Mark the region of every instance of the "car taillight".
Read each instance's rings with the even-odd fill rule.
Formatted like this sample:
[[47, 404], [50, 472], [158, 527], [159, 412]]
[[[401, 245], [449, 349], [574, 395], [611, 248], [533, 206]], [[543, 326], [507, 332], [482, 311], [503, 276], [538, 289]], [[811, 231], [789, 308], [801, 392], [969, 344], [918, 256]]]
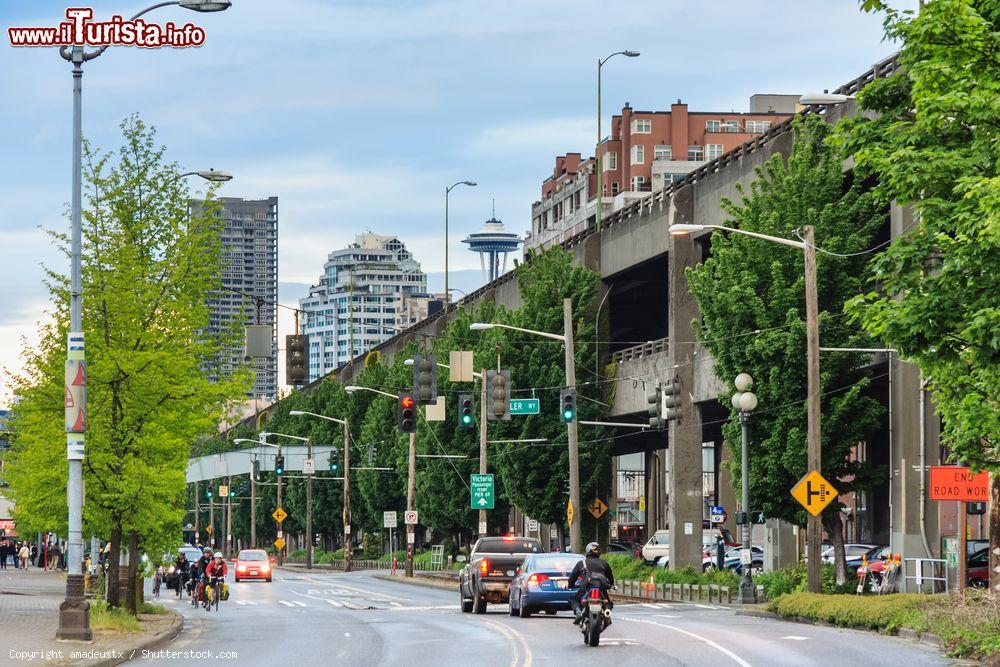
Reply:
[[486, 575], [489, 570], [489, 563], [488, 559], [483, 558], [480, 562], [479, 567], [481, 575]]
[[592, 588], [589, 593], [589, 597], [592, 599], [600, 599], [601, 593], [599, 588]]
[[528, 579], [528, 584], [539, 584], [542, 582], [549, 580], [548, 576], [544, 574], [532, 574]]

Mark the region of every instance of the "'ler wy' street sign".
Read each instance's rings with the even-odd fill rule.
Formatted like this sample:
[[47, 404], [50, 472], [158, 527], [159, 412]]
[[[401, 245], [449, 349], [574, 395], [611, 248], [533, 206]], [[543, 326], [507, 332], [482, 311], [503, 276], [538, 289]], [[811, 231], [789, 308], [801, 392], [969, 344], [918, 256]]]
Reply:
[[930, 499], [942, 501], [989, 501], [989, 474], [985, 471], [973, 473], [969, 467], [955, 466], [930, 466]]
[[540, 413], [540, 400], [535, 397], [530, 399], [512, 399], [509, 401], [510, 413], [513, 415], [531, 415]]
[[494, 509], [494, 482], [492, 474], [470, 474], [470, 500], [472, 509]]

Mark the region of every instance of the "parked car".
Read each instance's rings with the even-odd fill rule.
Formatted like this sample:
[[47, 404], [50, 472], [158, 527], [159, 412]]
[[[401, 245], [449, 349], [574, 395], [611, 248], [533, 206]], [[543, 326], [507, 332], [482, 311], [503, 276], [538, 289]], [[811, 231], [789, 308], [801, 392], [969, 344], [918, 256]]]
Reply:
[[468, 562], [459, 573], [460, 606], [463, 613], [473, 612], [484, 615], [488, 603], [505, 603], [509, 602], [510, 584], [527, 556], [544, 552], [539, 540], [535, 538], [512, 536], [502, 537], [482, 537], [475, 543]]
[[[737, 569], [740, 564], [740, 560], [743, 547], [739, 546], [726, 549], [723, 557], [724, 569], [731, 570]], [[752, 545], [751, 550], [753, 567], [751, 573], [757, 573], [755, 568], [763, 566], [763, 548], [757, 545]], [[717, 569], [717, 560], [714, 546], [709, 553], [707, 551], [703, 561], [703, 571], [708, 572]]]
[[[657, 530], [647, 543], [643, 546], [642, 557], [647, 564], [659, 564], [665, 567], [669, 562], [669, 530]], [[702, 535], [703, 555], [710, 550], [714, 550], [717, 539], [721, 537], [726, 546], [738, 546], [738, 542], [727, 528], [717, 524], [713, 525], [705, 519], [702, 523]]]
[[[844, 545], [846, 560], [860, 559], [862, 555], [879, 545], [871, 544], [849, 543]], [[822, 550], [822, 561], [825, 563], [834, 563], [835, 557], [835, 550], [832, 544]]]
[[244, 549], [239, 552], [236, 559], [236, 565], [234, 575], [235, 582], [238, 582], [250, 579], [262, 579], [267, 582], [272, 582], [272, 573], [269, 559], [267, 554], [264, 550], [258, 549]]
[[625, 554], [636, 557], [641, 557], [641, 547], [630, 543], [609, 542], [606, 554]]
[[561, 610], [570, 610], [569, 598], [576, 593], [576, 589], [568, 587], [568, 578], [576, 564], [584, 558], [579, 554], [539, 554], [527, 556], [509, 586], [509, 612], [511, 616], [529, 617], [533, 612], [544, 611], [548, 614], [554, 614]]
[[967, 563], [966, 579], [968, 587], [981, 588], [988, 588], [989, 584], [989, 549], [987, 545], [987, 548], [981, 549], [969, 557]]

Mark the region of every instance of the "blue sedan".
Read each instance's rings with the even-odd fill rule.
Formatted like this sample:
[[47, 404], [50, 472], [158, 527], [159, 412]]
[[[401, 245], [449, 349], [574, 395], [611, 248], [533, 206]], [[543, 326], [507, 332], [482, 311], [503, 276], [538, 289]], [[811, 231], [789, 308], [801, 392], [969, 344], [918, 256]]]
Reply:
[[544, 610], [548, 614], [555, 614], [558, 610], [570, 610], [569, 600], [576, 593], [576, 589], [569, 588], [568, 583], [569, 576], [576, 564], [584, 559], [582, 555], [567, 553], [552, 553], [548, 554], [534, 554], [527, 557], [509, 586], [510, 591], [509, 600], [511, 616], [529, 617], [533, 612]]

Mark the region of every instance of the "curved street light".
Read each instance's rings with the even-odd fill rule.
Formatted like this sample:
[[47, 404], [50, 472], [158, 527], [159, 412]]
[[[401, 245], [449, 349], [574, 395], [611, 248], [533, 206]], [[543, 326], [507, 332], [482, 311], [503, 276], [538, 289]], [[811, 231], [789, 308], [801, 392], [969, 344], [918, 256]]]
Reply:
[[600, 147], [602, 142], [601, 123], [602, 108], [601, 99], [601, 71], [604, 64], [612, 58], [618, 55], [623, 55], [630, 58], [634, 58], [640, 55], [639, 51], [623, 50], [611, 54], [604, 58], [597, 61], [597, 143], [595, 149], [595, 156], [597, 175], [597, 191], [595, 215], [596, 229], [600, 232], [602, 223], [602, 212], [603, 186], [602, 165]]
[[445, 206], [445, 236], [444, 240], [445, 252], [445, 302], [444, 307], [446, 314], [449, 309], [450, 303], [449, 279], [449, 195], [451, 190], [460, 185], [472, 187], [477, 187], [477, 182], [469, 180], [463, 180], [446, 187]]
[[178, 179], [191, 176], [198, 176], [205, 180], [212, 182], [227, 182], [233, 179], [233, 177], [230, 173], [222, 171], [217, 171], [213, 169], [208, 170], [192, 171], [179, 174], [176, 178]]

